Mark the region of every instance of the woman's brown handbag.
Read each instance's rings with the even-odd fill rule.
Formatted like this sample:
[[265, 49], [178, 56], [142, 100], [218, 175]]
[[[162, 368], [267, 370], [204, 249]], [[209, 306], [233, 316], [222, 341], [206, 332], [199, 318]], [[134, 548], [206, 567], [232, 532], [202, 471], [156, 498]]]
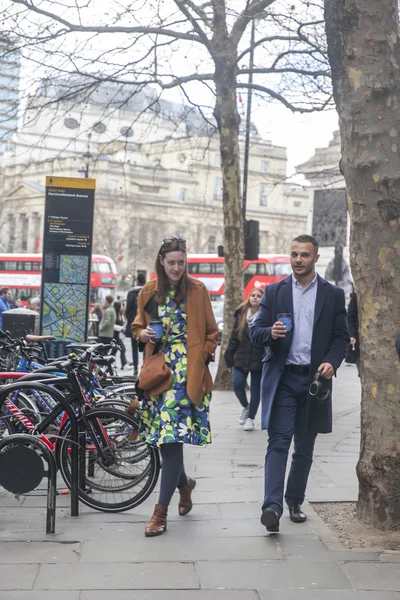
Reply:
[[176, 308], [174, 304], [169, 320], [162, 347], [160, 351], [152, 355], [144, 360], [139, 376], [139, 388], [152, 395], [159, 395], [166, 391], [172, 386], [173, 380], [171, 371], [165, 362], [165, 348], [167, 339], [169, 332], [173, 314]]

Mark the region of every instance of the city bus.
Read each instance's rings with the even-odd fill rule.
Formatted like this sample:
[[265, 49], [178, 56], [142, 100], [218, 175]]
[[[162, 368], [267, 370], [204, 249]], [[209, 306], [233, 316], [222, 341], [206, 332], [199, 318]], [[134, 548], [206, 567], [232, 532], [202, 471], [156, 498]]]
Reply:
[[[269, 285], [285, 278], [291, 273], [290, 260], [288, 255], [278, 254], [260, 254], [258, 260], [243, 260], [244, 286], [244, 299], [247, 299], [252, 289], [256, 287], [263, 289]], [[188, 263], [188, 271], [191, 276], [200, 280], [205, 284], [210, 294], [212, 300], [216, 300], [223, 296], [225, 280], [224, 278], [225, 262], [224, 258], [217, 255], [209, 254], [190, 254], [187, 259]]]
[[[0, 254], [0, 287], [9, 287], [14, 298], [20, 299], [23, 306], [27, 305], [30, 298], [40, 295], [41, 284], [42, 254], [16, 254]], [[117, 274], [115, 265], [112, 259], [104, 255], [92, 255], [91, 285], [90, 296], [90, 303], [99, 302], [103, 303], [105, 296], [109, 294], [114, 294], [117, 286]]]

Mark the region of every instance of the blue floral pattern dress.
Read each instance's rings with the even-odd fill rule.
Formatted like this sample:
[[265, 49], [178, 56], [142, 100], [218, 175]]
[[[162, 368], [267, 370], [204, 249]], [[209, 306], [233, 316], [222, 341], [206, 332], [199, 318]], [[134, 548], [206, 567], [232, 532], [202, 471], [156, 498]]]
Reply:
[[[145, 437], [148, 444], [155, 446], [168, 443], [183, 443], [195, 445], [203, 445], [211, 442], [211, 434], [209, 418], [209, 410], [211, 394], [205, 395], [198, 406], [194, 405], [189, 399], [186, 388], [187, 346], [187, 314], [183, 311], [184, 301], [174, 311], [165, 350], [165, 362], [170, 367], [173, 377], [173, 385], [169, 390], [157, 396], [150, 396], [142, 400], [142, 413], [140, 425], [140, 434]], [[174, 289], [170, 289], [165, 305], [159, 305], [158, 311], [166, 332], [171, 313], [174, 307]]]

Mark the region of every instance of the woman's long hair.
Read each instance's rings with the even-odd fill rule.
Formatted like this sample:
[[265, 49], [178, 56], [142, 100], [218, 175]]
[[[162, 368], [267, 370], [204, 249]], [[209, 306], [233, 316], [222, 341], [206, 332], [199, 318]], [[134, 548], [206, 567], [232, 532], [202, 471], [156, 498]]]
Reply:
[[121, 302], [119, 301], [114, 301], [113, 306], [114, 309], [116, 313], [116, 321], [119, 320], [121, 320]]
[[[182, 252], [187, 256], [186, 242], [182, 237], [172, 237], [168, 238], [165, 238], [158, 252], [155, 264], [155, 270], [158, 282], [158, 293], [156, 297], [158, 304], [164, 304], [171, 285], [166, 274], [163, 266], [160, 261], [160, 258], [165, 259], [166, 254], [177, 251]], [[189, 289], [191, 289], [192, 284], [187, 272], [187, 264], [184, 272], [175, 289], [174, 301], [179, 305], [183, 300], [187, 301], [187, 293]]]
[[253, 288], [250, 292], [248, 298], [243, 302], [242, 302], [238, 308], [240, 311], [239, 315], [239, 319], [238, 336], [239, 340], [243, 339], [245, 335], [247, 327], [247, 315], [248, 311], [251, 307], [250, 302], [250, 295], [256, 291], [262, 293], [261, 288]]

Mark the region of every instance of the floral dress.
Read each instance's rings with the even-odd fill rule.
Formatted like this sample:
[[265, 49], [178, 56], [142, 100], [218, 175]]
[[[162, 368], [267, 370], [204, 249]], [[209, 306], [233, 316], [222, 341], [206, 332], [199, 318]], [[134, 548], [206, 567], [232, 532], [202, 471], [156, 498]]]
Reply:
[[[198, 406], [194, 405], [189, 399], [186, 388], [187, 346], [187, 316], [183, 310], [184, 301], [174, 311], [165, 350], [165, 361], [171, 370], [173, 378], [173, 385], [169, 390], [160, 395], [143, 398], [140, 428], [140, 434], [145, 437], [148, 444], [155, 446], [168, 443], [183, 443], [195, 445], [203, 445], [211, 442], [211, 435], [209, 419], [210, 394], [205, 395]], [[174, 307], [174, 290], [171, 289], [166, 299], [166, 303], [158, 308], [159, 316], [166, 331], [171, 313]]]

